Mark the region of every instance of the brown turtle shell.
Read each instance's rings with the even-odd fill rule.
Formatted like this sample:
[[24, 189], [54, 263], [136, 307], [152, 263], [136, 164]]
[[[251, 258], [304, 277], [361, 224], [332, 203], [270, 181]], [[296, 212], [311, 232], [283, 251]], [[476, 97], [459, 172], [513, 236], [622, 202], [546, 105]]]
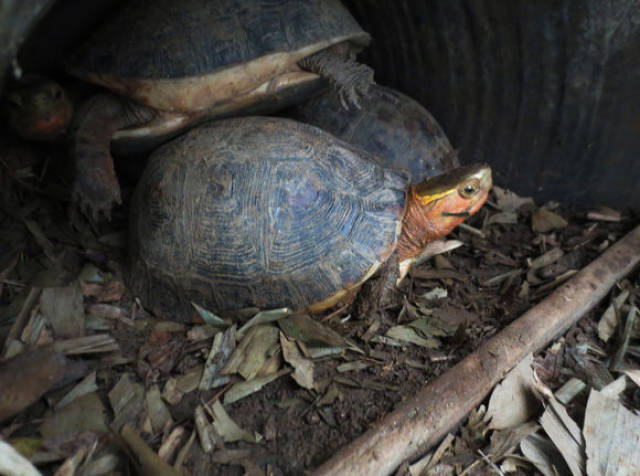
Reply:
[[330, 306], [373, 274], [395, 249], [405, 209], [408, 180], [406, 174], [385, 169], [364, 152], [315, 127], [283, 118], [249, 117], [217, 121], [200, 126], [157, 149], [152, 155], [136, 190], [131, 208], [129, 284], [147, 307], [161, 309], [179, 318], [192, 314], [191, 301], [215, 311], [255, 307], [266, 309], [283, 307], [319, 309]]
[[207, 109], [232, 97], [246, 94], [285, 72], [293, 70], [300, 59], [335, 44], [348, 41], [354, 44], [367, 45], [369, 37], [338, 0], [133, 0], [122, 6], [68, 59], [67, 68], [70, 73], [88, 81], [99, 84], [147, 105], [165, 111], [190, 112]]
[[289, 117], [317, 126], [350, 143], [359, 146], [377, 158], [383, 166], [398, 169], [404, 169], [410, 171], [412, 183], [417, 183], [425, 179], [448, 171], [460, 165], [457, 155], [443, 130], [434, 117], [418, 102], [396, 90], [378, 85], [372, 85], [369, 89], [368, 94], [360, 100], [360, 108], [345, 108], [336, 93], [329, 92], [293, 107], [288, 112]]

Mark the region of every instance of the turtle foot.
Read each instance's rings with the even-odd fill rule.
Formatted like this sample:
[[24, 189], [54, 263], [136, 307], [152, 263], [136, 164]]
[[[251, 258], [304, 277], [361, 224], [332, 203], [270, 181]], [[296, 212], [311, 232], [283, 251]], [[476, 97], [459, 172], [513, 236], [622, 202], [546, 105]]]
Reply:
[[115, 176], [110, 177], [105, 174], [102, 177], [98, 176], [91, 177], [85, 176], [80, 179], [77, 179], [72, 192], [72, 197], [77, 209], [84, 215], [96, 221], [104, 219], [110, 222], [112, 208], [116, 205], [121, 204], [121, 199], [120, 188]]
[[370, 320], [376, 314], [388, 308], [397, 306], [400, 302], [400, 293], [396, 288], [396, 282], [399, 274], [399, 270], [396, 257], [394, 255], [382, 265], [375, 275], [365, 282], [361, 287], [353, 303], [352, 314], [356, 319]]
[[342, 106], [346, 109], [353, 107], [360, 109], [360, 99], [367, 96], [371, 85], [375, 83], [373, 69], [366, 65], [357, 62], [349, 57], [339, 53], [329, 48], [302, 59], [299, 63], [300, 67], [324, 77], [338, 93]]
[[371, 68], [363, 64], [358, 64], [354, 62], [354, 67], [350, 70], [350, 74], [345, 78], [344, 82], [339, 85], [338, 92], [341, 104], [345, 110], [349, 110], [352, 106], [357, 109], [361, 109], [360, 100], [368, 95], [370, 87], [374, 82], [373, 75], [375, 74]]

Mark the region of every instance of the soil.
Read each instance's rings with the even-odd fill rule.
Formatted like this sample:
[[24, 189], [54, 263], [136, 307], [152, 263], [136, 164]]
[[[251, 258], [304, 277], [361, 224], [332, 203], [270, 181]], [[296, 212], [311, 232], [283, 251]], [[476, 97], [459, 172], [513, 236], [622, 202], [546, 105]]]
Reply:
[[[354, 342], [364, 354], [346, 350], [339, 355], [315, 359], [317, 390], [302, 389], [289, 373], [271, 382], [255, 393], [224, 407], [240, 428], [263, 435], [261, 443], [224, 443], [225, 450], [242, 450], [230, 464], [220, 464], [221, 450], [205, 455], [196, 437], [184, 465], [193, 474], [244, 474], [257, 466], [270, 474], [299, 474], [319, 465], [425, 384], [440, 375], [554, 289], [544, 287], [568, 270], [579, 270], [632, 227], [633, 218], [611, 223], [586, 220], [585, 213], [550, 204], [554, 212], [567, 220], [567, 227], [543, 233], [532, 231], [531, 216], [539, 208], [532, 203], [518, 208], [515, 223], [490, 223], [498, 212], [495, 195], [487, 206], [466, 223], [474, 228], [458, 228], [447, 238], [461, 240], [465, 246], [416, 267], [402, 286], [404, 300], [362, 321], [348, 318], [348, 307], [313, 318]], [[1, 191], [0, 234], [0, 339], [6, 339], [26, 290], [35, 285], [43, 287], [66, 285], [87, 262], [114, 276], [119, 283], [125, 257], [127, 202], [136, 175], [127, 179], [122, 163], [125, 205], [115, 211], [112, 223], [90, 223], [83, 219], [73, 229], [68, 219], [68, 191], [70, 182], [61, 150], [5, 140], [0, 167]], [[170, 377], [183, 374], [204, 361], [214, 338], [194, 342], [187, 337], [188, 330], [202, 324], [201, 319], [172, 330], [158, 330], [155, 319], [137, 305], [134, 298], [121, 285], [107, 289], [106, 283], [96, 293], [83, 286], [84, 306], [106, 303], [122, 312], [116, 319], [107, 319], [106, 332], [114, 338], [120, 350], [112, 354], [128, 363], [115, 366], [105, 353], [70, 358], [98, 371], [98, 394], [109, 411], [109, 421], [114, 417], [107, 395], [124, 373], [130, 373], [148, 389], [156, 383], [162, 389]], [[182, 425], [189, 436], [194, 428], [193, 415], [196, 405], [223, 397], [228, 385], [201, 392], [194, 390], [169, 408], [174, 424], [160, 432], [141, 434], [155, 451], [172, 428]], [[368, 330], [376, 320], [380, 324], [372, 336], [385, 336], [389, 328], [425, 317], [432, 319], [434, 331], [430, 348], [413, 344], [389, 345], [372, 339]], [[0, 425], [4, 437], [37, 436], [37, 424], [55, 400], [53, 396], [30, 407]], [[594, 338], [594, 323], [602, 308], [592, 311], [567, 333], [567, 339], [575, 343]], [[529, 261], [557, 247], [564, 251], [563, 258], [533, 273], [529, 272]], [[367, 368], [339, 373], [341, 363], [361, 360]], [[550, 369], [545, 378], [555, 386], [567, 378]], [[48, 325], [39, 342], [53, 342], [58, 338]], [[428, 300], [424, 294], [439, 288], [446, 291], [446, 297]], [[317, 402], [333, 385], [334, 400], [319, 406]], [[59, 461], [40, 467], [51, 475], [59, 465]], [[142, 413], [131, 423], [138, 429], [143, 428]], [[61, 395], [74, 385], [69, 383], [55, 395]], [[500, 280], [495, 277], [521, 269]], [[231, 382], [243, 379], [234, 375]], [[87, 328], [86, 334], [98, 333]], [[545, 354], [537, 356], [544, 363]]]

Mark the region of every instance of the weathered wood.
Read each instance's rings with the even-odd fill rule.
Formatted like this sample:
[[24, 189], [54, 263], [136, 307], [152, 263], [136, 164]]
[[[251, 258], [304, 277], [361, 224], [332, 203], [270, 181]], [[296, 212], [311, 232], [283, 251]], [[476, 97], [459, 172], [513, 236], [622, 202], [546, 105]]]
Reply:
[[409, 398], [360, 437], [341, 450], [331, 459], [315, 470], [314, 475], [386, 475], [394, 471], [403, 461], [418, 456], [435, 444], [481, 402], [498, 381], [528, 353], [536, 351], [564, 332], [602, 299], [616, 282], [630, 272], [640, 262], [640, 226], [634, 229], [552, 294], [527, 312], [442, 376], [433, 381], [414, 396]]

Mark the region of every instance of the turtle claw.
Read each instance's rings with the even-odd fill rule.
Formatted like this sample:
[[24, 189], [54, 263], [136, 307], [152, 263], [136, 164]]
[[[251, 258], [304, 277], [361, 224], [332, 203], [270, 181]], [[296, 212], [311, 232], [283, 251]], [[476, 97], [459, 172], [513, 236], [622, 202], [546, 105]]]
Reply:
[[358, 68], [355, 74], [351, 77], [349, 81], [340, 88], [338, 93], [341, 104], [346, 111], [354, 107], [358, 110], [362, 108], [360, 101], [368, 96], [371, 84], [374, 84], [373, 75], [373, 71], [365, 65], [358, 65]]
[[118, 186], [106, 188], [99, 190], [95, 187], [88, 189], [83, 184], [83, 182], [78, 182], [74, 185], [73, 196], [73, 200], [77, 205], [76, 207], [81, 214], [92, 219], [96, 223], [104, 220], [111, 221], [111, 214], [113, 206], [121, 204], [120, 190]]
[[345, 110], [349, 110], [353, 107], [358, 110], [362, 109], [358, 97], [358, 95], [355, 88], [350, 88], [339, 92], [339, 96], [340, 102], [342, 106]]

